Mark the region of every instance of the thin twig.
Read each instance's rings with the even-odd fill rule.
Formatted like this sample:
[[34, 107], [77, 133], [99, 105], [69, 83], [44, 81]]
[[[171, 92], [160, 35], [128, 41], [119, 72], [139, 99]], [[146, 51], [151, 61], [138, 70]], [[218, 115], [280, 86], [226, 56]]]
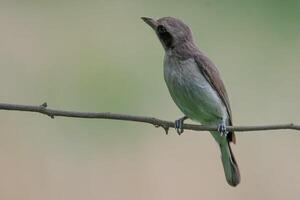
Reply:
[[[47, 103], [43, 103], [43, 104], [39, 106], [25, 105], [12, 104], [0, 103], [0, 110], [9, 110], [31, 112], [40, 113], [48, 116], [52, 118], [60, 116], [61, 117], [83, 118], [106, 119], [118, 120], [139, 122], [151, 124], [157, 127], [163, 127], [167, 134], [169, 128], [174, 128], [174, 122], [159, 119], [152, 117], [138, 116], [123, 114], [118, 114], [107, 112], [83, 112], [71, 111], [59, 110], [47, 108]], [[228, 126], [226, 127], [228, 131], [244, 132], [249, 131], [253, 131], [276, 130], [285, 129], [296, 130], [300, 130], [300, 126], [292, 123], [286, 124], [269, 125], [251, 126]], [[216, 126], [198, 125], [188, 124], [184, 124], [183, 128], [186, 129], [200, 131], [217, 131], [218, 127]]]

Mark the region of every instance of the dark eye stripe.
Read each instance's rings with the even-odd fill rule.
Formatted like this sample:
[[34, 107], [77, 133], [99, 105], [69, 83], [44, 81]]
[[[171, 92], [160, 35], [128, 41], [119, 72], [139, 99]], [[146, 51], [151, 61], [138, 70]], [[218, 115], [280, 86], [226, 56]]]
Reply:
[[165, 27], [161, 25], [160, 24], [157, 28], [157, 32], [160, 34], [166, 33], [167, 31]]

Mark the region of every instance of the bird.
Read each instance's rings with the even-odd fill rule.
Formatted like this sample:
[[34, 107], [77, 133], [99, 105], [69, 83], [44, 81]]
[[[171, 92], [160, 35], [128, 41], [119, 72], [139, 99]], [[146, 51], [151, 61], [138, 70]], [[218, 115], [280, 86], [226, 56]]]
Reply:
[[232, 126], [232, 115], [228, 95], [216, 65], [200, 50], [194, 42], [191, 29], [181, 20], [174, 17], [164, 17], [157, 19], [146, 17], [141, 17], [142, 20], [152, 28], [158, 37], [164, 49], [165, 53], [163, 64], [164, 70], [164, 79], [170, 94], [173, 100], [178, 107], [183, 112], [184, 116], [175, 121], [175, 127], [178, 134], [183, 133], [183, 125], [186, 118], [205, 125], [215, 125], [218, 127], [217, 131], [209, 131], [220, 148], [222, 162], [226, 179], [229, 185], [236, 186], [240, 183], [240, 174], [238, 166], [230, 145], [236, 143], [236, 138], [233, 131], [227, 131], [226, 126]]

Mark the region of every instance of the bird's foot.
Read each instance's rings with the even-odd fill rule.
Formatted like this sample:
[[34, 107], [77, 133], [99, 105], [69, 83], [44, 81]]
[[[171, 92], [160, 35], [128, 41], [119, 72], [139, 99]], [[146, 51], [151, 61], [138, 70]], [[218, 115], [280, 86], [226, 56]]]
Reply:
[[225, 136], [226, 137], [228, 133], [226, 126], [224, 123], [222, 123], [218, 125], [218, 132], [222, 135], [220, 136]]
[[184, 122], [188, 117], [185, 116], [179, 119], [175, 120], [175, 128], [179, 136], [180, 135], [184, 132], [183, 126]]

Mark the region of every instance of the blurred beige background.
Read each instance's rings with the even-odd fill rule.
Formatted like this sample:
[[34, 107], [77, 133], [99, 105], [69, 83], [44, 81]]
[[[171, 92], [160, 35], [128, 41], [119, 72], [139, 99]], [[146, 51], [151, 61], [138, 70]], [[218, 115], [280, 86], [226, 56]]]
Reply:
[[[152, 116], [173, 120], [182, 115], [170, 98], [163, 79], [162, 70], [163, 50], [152, 30], [140, 20], [141, 16], [159, 17], [166, 16], [175, 16], [182, 19], [191, 26], [197, 43], [219, 67], [230, 97], [235, 124], [241, 125], [270, 124], [291, 122], [299, 123], [300, 47], [300, 1], [235, 1], [199, 0], [178, 2], [172, 1], [140, 1], [136, 0], [122, 1], [1, 1], [0, 6], [0, 102], [38, 105], [46, 101], [51, 108], [84, 111], [105, 111]], [[105, 120], [92, 120], [57, 118], [53, 120], [38, 114], [0, 111], [0, 200], [28, 200], [43, 199], [47, 200], [78, 199], [136, 199], [140, 200], [161, 199], [231, 199], [300, 199], [300, 134], [292, 131], [272, 131], [244, 133], [237, 133], [237, 145], [233, 148], [242, 173], [242, 183], [236, 188], [229, 187], [225, 180], [217, 146], [209, 134], [188, 131], [179, 138], [172, 129], [167, 137], [162, 130], [145, 124]]]

